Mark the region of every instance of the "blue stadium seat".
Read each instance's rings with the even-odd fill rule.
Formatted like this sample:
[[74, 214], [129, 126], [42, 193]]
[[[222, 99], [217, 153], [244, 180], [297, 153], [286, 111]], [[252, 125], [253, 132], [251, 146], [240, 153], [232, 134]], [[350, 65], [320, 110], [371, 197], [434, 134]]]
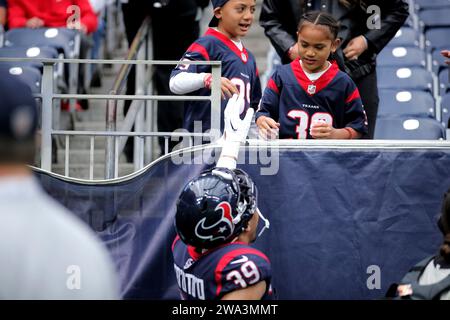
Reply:
[[435, 101], [433, 97], [430, 93], [423, 91], [408, 91], [386, 90], [380, 90], [379, 94], [380, 98], [378, 113], [380, 117], [391, 115], [397, 115], [419, 117], [425, 117], [435, 118]]
[[450, 27], [450, 8], [437, 8], [435, 9], [427, 9], [421, 10], [418, 14], [421, 25], [425, 31], [430, 28]]
[[[19, 46], [17, 47], [4, 47], [0, 48], [0, 58], [4, 57], [13, 58], [58, 58], [58, 53], [56, 49], [51, 47], [31, 47]], [[21, 66], [27, 66], [42, 70], [42, 63], [29, 61], [24, 62], [6, 62], [10, 65]]]
[[444, 126], [444, 127], [449, 128], [450, 110], [450, 95], [449, 93], [442, 96], [441, 105], [441, 121]]
[[416, 10], [421, 11], [419, 10], [429, 9], [446, 8], [450, 8], [450, 0], [431, 0], [433, 1], [427, 0], [416, 0], [414, 1]]
[[450, 72], [448, 69], [444, 69], [440, 71], [439, 76], [439, 93], [441, 96], [445, 94], [449, 91], [450, 88], [449, 87], [450, 83], [449, 82], [450, 77], [449, 72]]
[[407, 68], [385, 67], [377, 67], [378, 81], [378, 87], [381, 89], [408, 90], [419, 90], [432, 92], [433, 86], [433, 79], [431, 74], [426, 70], [422, 68]]
[[387, 45], [387, 47], [397, 47], [401, 46], [406, 47], [418, 47], [419, 43], [417, 31], [412, 28], [408, 27], [401, 27], [403, 28], [399, 29], [394, 37]]
[[392, 66], [401, 67], [426, 67], [426, 56], [425, 52], [418, 48], [409, 47], [387, 47], [380, 52], [377, 58], [377, 65], [381, 67], [388, 67]]
[[[427, 30], [425, 34], [425, 47], [428, 52], [432, 52], [432, 51], [450, 47], [450, 28], [435, 28], [433, 29]], [[450, 21], [450, 16], [448, 20]]]
[[9, 73], [14, 76], [17, 76], [22, 81], [26, 83], [31, 89], [33, 93], [40, 93], [41, 91], [41, 77], [42, 79], [41, 73], [36, 69], [31, 67], [27, 67], [26, 66], [22, 67], [12, 67], [9, 69]]
[[381, 117], [377, 119], [374, 137], [376, 139], [408, 140], [434, 140], [445, 139], [445, 130], [441, 123], [436, 120], [427, 118], [401, 117]]
[[442, 56], [440, 52], [440, 50], [434, 50], [431, 56], [432, 58], [432, 69], [435, 74], [439, 74], [439, 73], [442, 69], [447, 68], [447, 64], [445, 62], [447, 59]]
[[41, 47], [43, 46], [52, 47], [58, 50], [58, 52], [63, 53], [66, 58], [74, 58], [79, 56], [79, 33], [75, 30], [64, 28], [41, 28], [37, 29], [21, 28], [16, 29], [12, 29], [5, 33], [5, 46], [11, 47], [16, 46], [36, 46]]

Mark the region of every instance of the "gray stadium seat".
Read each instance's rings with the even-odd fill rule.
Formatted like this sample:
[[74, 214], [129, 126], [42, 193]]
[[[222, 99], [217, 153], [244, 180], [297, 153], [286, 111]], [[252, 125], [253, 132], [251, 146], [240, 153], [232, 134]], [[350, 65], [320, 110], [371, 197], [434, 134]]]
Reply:
[[433, 79], [431, 74], [426, 70], [422, 68], [406, 68], [384, 67], [377, 68], [378, 85], [379, 89], [409, 90], [419, 90], [432, 92], [433, 86]]
[[435, 101], [433, 97], [430, 93], [423, 91], [409, 91], [387, 90], [380, 90], [379, 94], [380, 100], [378, 112], [378, 116], [382, 117], [385, 116], [401, 116], [425, 117], [435, 118]]
[[64, 28], [41, 28], [37, 29], [21, 28], [16, 29], [12, 29], [5, 33], [5, 46], [9, 47], [18, 46], [36, 46], [41, 47], [43, 46], [52, 47], [58, 50], [58, 52], [63, 53], [66, 58], [74, 58], [79, 56], [79, 33], [75, 30]]
[[447, 59], [442, 56], [440, 52], [442, 50], [434, 50], [431, 56], [432, 58], [432, 70], [435, 74], [439, 74], [439, 72], [443, 69], [448, 67], [445, 62]]
[[436, 120], [428, 118], [400, 117], [381, 117], [377, 119], [375, 131], [375, 139], [407, 140], [436, 140], [445, 139], [445, 130], [441, 123]]
[[[49, 47], [37, 47], [21, 46], [16, 47], [4, 47], [0, 48], [0, 57], [19, 58], [58, 58], [58, 52], [55, 48]], [[27, 66], [42, 70], [42, 63], [30, 61], [24, 62], [6, 62], [10, 65], [23, 66]]]
[[417, 31], [412, 28], [408, 27], [401, 27], [403, 28], [399, 29], [394, 37], [387, 45], [387, 47], [397, 47], [401, 46], [406, 47], [418, 47], [419, 45], [419, 41]]
[[441, 117], [441, 121], [443, 125], [447, 128], [449, 128], [450, 110], [450, 94], [444, 94], [441, 101], [441, 111], [442, 109]]
[[425, 52], [418, 48], [410, 47], [387, 47], [382, 50], [379, 54], [377, 58], [377, 65], [381, 67], [388, 67], [392, 66], [399, 67], [426, 67], [426, 57]]
[[9, 72], [11, 75], [16, 76], [22, 81], [26, 83], [29, 86], [33, 93], [40, 93], [41, 91], [41, 79], [42, 77], [40, 72], [36, 69], [32, 67], [23, 66], [25, 67], [12, 66], [14, 67], [10, 67]]
[[421, 26], [425, 30], [431, 28], [450, 27], [450, 8], [436, 8], [434, 9], [427, 9], [421, 10], [418, 14]]
[[[428, 52], [432, 52], [432, 51], [450, 47], [450, 28], [434, 28], [426, 31], [425, 36], [425, 47]], [[448, 19], [450, 22], [450, 15]]]
[[419, 10], [429, 9], [448, 8], [450, 8], [450, 0], [431, 0], [433, 1], [427, 0], [416, 0], [414, 1], [416, 10], [421, 11]]
[[449, 71], [448, 69], [444, 69], [440, 71], [439, 76], [439, 93], [441, 96], [448, 92], [449, 90], [449, 82], [450, 76]]

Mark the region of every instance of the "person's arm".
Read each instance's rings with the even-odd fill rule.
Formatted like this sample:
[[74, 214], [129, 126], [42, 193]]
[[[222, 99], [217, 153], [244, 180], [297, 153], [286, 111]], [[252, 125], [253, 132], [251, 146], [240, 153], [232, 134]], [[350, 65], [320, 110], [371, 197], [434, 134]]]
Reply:
[[363, 35], [368, 40], [369, 47], [373, 47], [374, 53], [379, 53], [395, 35], [396, 33], [401, 27], [409, 16], [408, 5], [407, 1], [401, 0], [392, 0], [388, 1], [379, 1], [379, 5], [381, 13], [381, 28], [369, 30]]
[[278, 72], [276, 70], [269, 80], [266, 87], [258, 109], [255, 116], [255, 121], [258, 127], [259, 132], [259, 136], [265, 139], [275, 139], [277, 136], [277, 132], [281, 124], [277, 122], [279, 118], [279, 97], [281, 89], [277, 79]]
[[18, 28], [25, 27], [28, 20], [28, 17], [27, 17], [25, 12], [20, 4], [20, 1], [16, 0], [9, 0], [8, 3], [8, 8], [7, 12], [8, 20], [8, 27], [12, 29], [13, 28]]
[[335, 128], [330, 124], [323, 122], [311, 123], [310, 134], [314, 139], [358, 139], [362, 137], [362, 134], [350, 127], [340, 128]]
[[287, 31], [285, 26], [282, 22], [285, 17], [283, 17], [280, 9], [279, 0], [264, 0], [261, 11], [260, 20], [260, 25], [264, 28], [266, 36], [268, 37], [271, 42], [273, 46], [285, 63], [289, 60], [288, 55], [289, 49], [296, 44], [296, 38]]
[[221, 154], [217, 162], [216, 167], [226, 168], [232, 170], [236, 168], [240, 145], [246, 140], [250, 125], [254, 112], [253, 108], [248, 109], [243, 120], [242, 121], [239, 114], [242, 106], [245, 102], [243, 97], [239, 98], [238, 94], [234, 94], [229, 100], [224, 112], [224, 123], [225, 121], [222, 149]]
[[[203, 88], [211, 89], [212, 81], [212, 76], [209, 66], [189, 64], [184, 64], [183, 61], [210, 61], [208, 42], [201, 38], [200, 38], [189, 47], [183, 56], [179, 64], [174, 69], [171, 74], [169, 85], [170, 90], [175, 94], [187, 94]], [[234, 94], [239, 92], [236, 87], [228, 78], [221, 77], [221, 84], [222, 98], [230, 98]]]
[[[199, 73], [185, 72], [181, 72], [171, 77], [169, 83], [169, 87], [172, 93], [180, 95], [190, 93], [203, 88], [211, 89], [212, 77], [212, 73]], [[224, 77], [221, 77], [221, 90], [223, 99], [229, 98], [234, 94], [238, 93], [237, 87], [228, 79]]]
[[169, 85], [171, 92], [175, 94], [182, 95], [198, 90], [205, 87], [205, 80], [207, 75], [208, 74], [204, 73], [181, 72], [170, 78]]
[[267, 286], [265, 281], [261, 281], [256, 284], [246, 288], [236, 290], [231, 292], [227, 294], [222, 297], [222, 300], [260, 300], [263, 296], [266, 290], [266, 286]]

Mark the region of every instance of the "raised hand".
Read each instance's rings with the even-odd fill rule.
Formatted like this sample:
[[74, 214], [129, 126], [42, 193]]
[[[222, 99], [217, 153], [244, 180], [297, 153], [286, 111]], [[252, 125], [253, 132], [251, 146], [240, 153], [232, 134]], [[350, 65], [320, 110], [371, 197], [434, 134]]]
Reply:
[[248, 109], [245, 116], [243, 120], [241, 120], [240, 115], [240, 110], [243, 110], [245, 102], [241, 96], [241, 98], [235, 93], [229, 100], [226, 107], [224, 112], [225, 130], [225, 140], [228, 141], [242, 142], [246, 139], [254, 112], [253, 108]]

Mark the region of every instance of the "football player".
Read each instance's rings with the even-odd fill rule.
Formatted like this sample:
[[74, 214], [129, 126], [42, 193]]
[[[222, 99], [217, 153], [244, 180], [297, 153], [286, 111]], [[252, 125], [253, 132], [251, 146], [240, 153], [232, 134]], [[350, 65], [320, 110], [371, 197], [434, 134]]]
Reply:
[[269, 221], [262, 215], [257, 206], [257, 188], [248, 174], [235, 167], [240, 144], [246, 138], [254, 110], [249, 108], [244, 119], [240, 119], [239, 110], [245, 102], [235, 94], [229, 101], [225, 110], [225, 130], [222, 151], [216, 167], [202, 173], [185, 186], [178, 199], [175, 223], [176, 230], [178, 234], [172, 245], [176, 278], [183, 299], [199, 299], [203, 300], [226, 299], [268, 299], [272, 298], [271, 281], [271, 267], [269, 259], [265, 254], [249, 245], [256, 240], [259, 218], [265, 222], [258, 236], [269, 226]]

